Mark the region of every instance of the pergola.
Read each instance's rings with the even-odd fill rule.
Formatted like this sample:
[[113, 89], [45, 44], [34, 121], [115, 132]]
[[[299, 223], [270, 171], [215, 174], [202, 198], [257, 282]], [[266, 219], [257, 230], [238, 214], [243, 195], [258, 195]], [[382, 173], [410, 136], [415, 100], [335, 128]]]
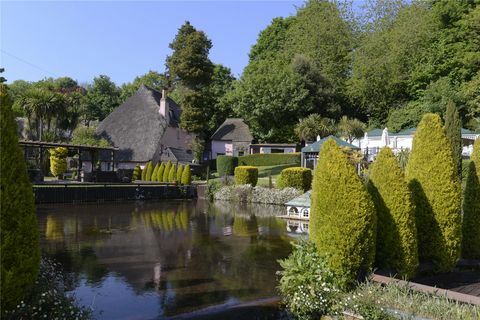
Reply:
[[90, 154], [93, 168], [93, 162], [94, 156], [97, 152], [102, 151], [106, 151], [110, 152], [110, 157], [112, 165], [111, 171], [114, 171], [115, 165], [115, 153], [120, 149], [113, 147], [105, 147], [82, 145], [70, 144], [64, 143], [48, 142], [40, 141], [20, 140], [19, 144], [24, 150], [25, 157], [27, 160], [27, 149], [38, 149], [40, 157], [38, 158], [39, 163], [43, 163], [43, 150], [48, 149], [60, 147], [75, 151], [79, 154], [79, 163], [78, 167], [82, 168], [81, 152], [87, 152]]

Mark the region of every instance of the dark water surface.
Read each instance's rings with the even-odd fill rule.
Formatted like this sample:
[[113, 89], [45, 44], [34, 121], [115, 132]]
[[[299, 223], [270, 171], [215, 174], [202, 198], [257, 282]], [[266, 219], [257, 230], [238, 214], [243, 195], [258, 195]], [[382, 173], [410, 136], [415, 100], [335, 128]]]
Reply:
[[[291, 250], [290, 242], [292, 238], [285, 221], [274, 216], [283, 213], [284, 207], [266, 206], [237, 206], [226, 203], [209, 203], [194, 200], [186, 201], [142, 202], [68, 205], [42, 205], [37, 208], [41, 234], [42, 251], [63, 264], [65, 269], [73, 274], [71, 290], [81, 304], [92, 308], [97, 319], [161, 319], [186, 314], [190, 317], [197, 311], [219, 305], [228, 306], [248, 301], [276, 296], [276, 271], [280, 269], [277, 260], [286, 257]], [[276, 310], [271, 304], [254, 312], [255, 317], [250, 314], [247, 319], [266, 318]], [[202, 312], [202, 319], [211, 317]]]

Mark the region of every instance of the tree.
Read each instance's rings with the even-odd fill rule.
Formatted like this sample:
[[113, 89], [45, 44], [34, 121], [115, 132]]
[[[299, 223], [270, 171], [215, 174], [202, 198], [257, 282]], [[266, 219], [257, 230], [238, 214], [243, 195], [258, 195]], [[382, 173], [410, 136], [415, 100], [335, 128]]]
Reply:
[[163, 177], [165, 169], [165, 164], [162, 162], [157, 172], [157, 174], [156, 181], [160, 182], [164, 182]]
[[157, 181], [158, 171], [160, 167], [160, 163], [157, 163], [154, 168], [151, 176], [151, 181]]
[[328, 259], [328, 263], [331, 268], [340, 279], [344, 287], [353, 284], [359, 274], [369, 269], [374, 259], [375, 251], [375, 241], [376, 219], [374, 204], [364, 185], [356, 173], [354, 166], [349, 163], [346, 155], [333, 139], [328, 139], [323, 145], [320, 153], [319, 162], [315, 170], [312, 191], [310, 226], [310, 235], [320, 254]]
[[151, 161], [149, 161], [146, 166], [145, 172], [146, 171], [145, 177], [145, 181], [151, 181], [153, 170], [154, 170], [153, 165]]
[[366, 127], [364, 123], [357, 119], [351, 119], [344, 115], [340, 120], [337, 125], [337, 133], [342, 137], [346, 139], [350, 144], [353, 140], [358, 139], [364, 136], [365, 128]]
[[455, 165], [457, 169], [457, 173], [459, 177], [461, 177], [462, 171], [462, 140], [461, 131], [462, 127], [457, 108], [454, 102], [450, 101], [447, 106], [445, 118], [445, 128], [448, 140], [449, 140], [452, 152]]
[[115, 109], [120, 103], [120, 90], [108, 76], [104, 75], [101, 75], [93, 79], [93, 84], [87, 87], [87, 91], [84, 114], [86, 124], [93, 120], [101, 121]]
[[191, 176], [190, 165], [187, 164], [184, 168], [182, 175], [181, 184], [184, 185], [190, 185], [191, 183]]
[[410, 278], [415, 275], [418, 264], [417, 233], [415, 223], [415, 210], [404, 174], [391, 149], [387, 147], [382, 149], [376, 158], [369, 171], [369, 175], [368, 188], [374, 202], [377, 214], [376, 266], [383, 268], [393, 268], [400, 276], [404, 276]]
[[462, 257], [468, 259], [480, 259], [480, 196], [480, 139], [477, 139], [474, 144], [474, 148], [468, 170], [467, 180], [464, 193], [462, 232]]
[[176, 174], [177, 168], [175, 164], [173, 164], [169, 172], [168, 181], [169, 182], [173, 183], [176, 182]]
[[418, 238], [419, 257], [421, 261], [431, 261], [439, 271], [447, 271], [456, 265], [460, 255], [461, 233], [461, 189], [450, 145], [440, 117], [434, 114], [425, 114], [414, 135], [412, 150], [406, 169], [406, 175], [416, 208], [415, 212]]
[[146, 174], [148, 166], [148, 164], [147, 162], [142, 170], [141, 175], [141, 179], [142, 181], [146, 181]]
[[92, 146], [107, 147], [111, 144], [104, 138], [102, 138], [95, 133], [95, 127], [91, 127], [79, 126], [73, 132], [71, 142], [72, 144]]
[[172, 78], [179, 78], [182, 84], [189, 88], [194, 90], [205, 86], [210, 83], [214, 67], [208, 56], [209, 52], [212, 47], [211, 39], [210, 41], [204, 32], [196, 30], [187, 20], [179, 29], [175, 38], [169, 46], [173, 53], [167, 57], [166, 64]]
[[66, 148], [62, 147], [57, 147], [59, 148], [49, 149], [50, 157], [50, 170], [53, 175], [59, 179], [61, 179], [63, 175], [63, 173], [65, 173], [67, 169], [67, 161], [66, 159], [68, 154], [68, 150]]
[[184, 165], [180, 164], [178, 167], [176, 175], [176, 181], [180, 183], [181, 183], [183, 171], [184, 169]]
[[159, 73], [155, 71], [150, 70], [150, 71], [143, 75], [137, 77], [130, 83], [126, 83], [121, 86], [120, 102], [123, 102], [134, 94], [139, 89], [141, 85], [145, 85], [153, 89], [160, 91], [167, 86], [167, 80], [164, 75]]
[[12, 105], [6, 85], [0, 83], [0, 124], [1, 128], [0, 161], [1, 207], [0, 222], [1, 236], [0, 247], [1, 271], [2, 313], [12, 309], [23, 300], [33, 287], [38, 274], [40, 258], [39, 235], [38, 225], [35, 212], [34, 199], [32, 188], [28, 178], [26, 165], [23, 153], [18, 144], [17, 130], [12, 111]]
[[335, 129], [334, 120], [327, 118], [323, 118], [318, 114], [312, 114], [305, 118], [300, 120], [295, 127], [295, 132], [299, 139], [305, 141], [315, 141], [318, 135], [322, 138], [326, 137], [335, 133]]
[[169, 160], [166, 165], [164, 170], [163, 175], [162, 182], [169, 182], [169, 177], [170, 171], [172, 167], [172, 162]]

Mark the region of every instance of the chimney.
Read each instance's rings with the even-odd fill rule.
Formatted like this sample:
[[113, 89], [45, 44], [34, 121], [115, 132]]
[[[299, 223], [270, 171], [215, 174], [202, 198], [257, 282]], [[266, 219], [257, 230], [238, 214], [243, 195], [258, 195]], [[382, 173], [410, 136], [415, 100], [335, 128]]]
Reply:
[[169, 109], [167, 100], [167, 96], [165, 88], [163, 88], [162, 91], [162, 96], [161, 96], [159, 112], [166, 120], [167, 124], [169, 123]]

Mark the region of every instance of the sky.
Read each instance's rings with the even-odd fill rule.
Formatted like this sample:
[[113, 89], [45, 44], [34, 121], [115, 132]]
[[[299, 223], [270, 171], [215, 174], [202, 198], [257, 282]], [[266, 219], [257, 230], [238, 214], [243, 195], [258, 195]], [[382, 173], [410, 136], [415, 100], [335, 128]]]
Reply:
[[81, 84], [92, 82], [93, 78], [101, 74], [108, 75], [118, 85], [131, 81], [136, 77], [152, 70], [163, 72], [166, 57], [170, 52], [168, 46], [175, 36], [180, 26], [187, 20], [196, 28], [204, 31], [212, 41], [213, 47], [210, 52], [211, 61], [230, 67], [234, 75], [238, 77], [248, 62], [248, 54], [252, 45], [256, 42], [259, 32], [269, 25], [272, 19], [279, 16], [284, 17], [295, 14], [295, 8], [302, 5], [303, 1], [284, 0], [280, 1], [151, 1], [147, 2], [119, 1], [88, 1], [74, 2], [70, 1], [34, 2], [0, 0], [1, 19], [0, 66], [6, 69], [4, 75], [9, 83], [18, 79], [37, 81], [47, 77], [70, 76]]

